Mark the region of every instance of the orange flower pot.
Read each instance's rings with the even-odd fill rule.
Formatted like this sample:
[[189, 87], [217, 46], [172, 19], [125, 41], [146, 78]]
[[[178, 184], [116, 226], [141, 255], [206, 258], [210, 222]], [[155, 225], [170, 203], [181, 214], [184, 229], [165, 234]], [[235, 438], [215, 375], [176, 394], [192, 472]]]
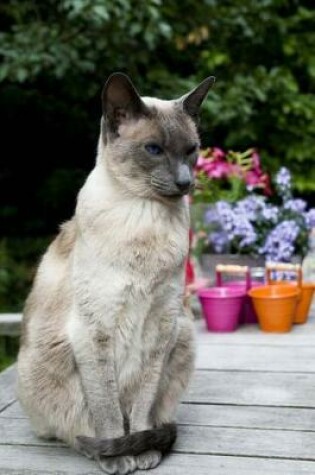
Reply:
[[[302, 273], [301, 266], [297, 265], [285, 264], [275, 264], [270, 266], [267, 270], [267, 281], [269, 285], [291, 285], [297, 287], [301, 292], [300, 299], [299, 299], [294, 317], [293, 323], [303, 324], [307, 321], [310, 309], [315, 288], [315, 284], [313, 283], [303, 282], [303, 277]], [[290, 282], [286, 281], [276, 281], [272, 280], [270, 272], [271, 268], [276, 269], [287, 270], [291, 270], [297, 274], [297, 281]]]
[[302, 286], [301, 294], [301, 298], [298, 304], [294, 320], [294, 323], [297, 323], [302, 324], [306, 322], [308, 318], [311, 305], [314, 292], [314, 284], [310, 283], [303, 283]]
[[299, 297], [301, 292], [296, 286], [288, 285], [268, 285], [252, 289], [248, 293], [251, 298], [252, 298], [254, 307], [258, 317], [259, 324], [262, 330], [266, 332], [277, 332], [282, 333], [291, 331], [297, 306]]
[[[303, 324], [307, 321], [309, 314], [314, 292], [315, 288], [315, 284], [311, 283], [303, 282], [301, 288], [301, 294], [296, 310], [293, 323], [298, 324]], [[282, 284], [289, 285], [297, 285], [296, 282], [278, 281], [273, 281], [270, 285], [284, 285]]]

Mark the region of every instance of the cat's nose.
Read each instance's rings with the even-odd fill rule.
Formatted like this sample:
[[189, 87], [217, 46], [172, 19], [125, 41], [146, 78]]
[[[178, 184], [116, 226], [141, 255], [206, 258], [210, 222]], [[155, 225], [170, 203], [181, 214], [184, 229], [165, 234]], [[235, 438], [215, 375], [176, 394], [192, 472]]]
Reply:
[[190, 179], [186, 178], [184, 179], [177, 179], [175, 182], [176, 185], [181, 193], [183, 193], [188, 192], [192, 183], [192, 182]]
[[184, 163], [181, 163], [178, 168], [177, 171], [177, 175], [175, 178], [175, 183], [180, 193], [184, 194], [188, 193], [189, 190], [192, 183], [192, 176], [191, 171], [188, 165]]

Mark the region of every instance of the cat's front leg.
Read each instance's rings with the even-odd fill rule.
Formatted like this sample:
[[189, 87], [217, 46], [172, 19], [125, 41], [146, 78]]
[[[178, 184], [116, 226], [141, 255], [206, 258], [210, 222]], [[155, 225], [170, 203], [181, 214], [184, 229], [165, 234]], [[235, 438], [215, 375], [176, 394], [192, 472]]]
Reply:
[[[157, 427], [174, 420], [177, 407], [181, 397], [191, 378], [194, 367], [195, 353], [194, 322], [183, 312], [184, 316], [178, 319], [178, 329], [176, 341], [172, 350], [169, 354], [165, 353], [163, 365], [160, 372], [161, 376], [158, 382], [158, 387], [156, 392], [153, 406], [151, 406], [149, 423]], [[139, 469], [155, 468], [161, 460], [162, 456], [160, 452], [154, 451], [147, 451], [135, 458]], [[144, 423], [144, 412], [140, 411], [135, 419]]]
[[176, 342], [169, 356], [166, 360], [159, 386], [159, 388], [152, 412], [152, 418], [154, 425], [159, 426], [174, 420], [179, 402], [191, 379], [193, 373], [195, 360], [195, 329], [194, 322], [183, 312], [184, 315], [178, 319], [178, 332]]
[[[157, 393], [163, 367], [165, 355], [163, 352], [155, 355], [147, 365], [147, 369], [143, 377], [143, 383], [137, 398], [133, 406], [130, 418], [130, 431], [135, 432], [150, 429], [152, 428], [151, 413], [152, 409]], [[135, 457], [137, 468], [141, 470], [145, 470], [154, 468], [159, 465], [162, 459], [162, 453], [157, 450], [152, 450], [146, 451]]]
[[97, 461], [101, 469], [106, 473], [112, 475], [126, 475], [133, 472], [139, 468], [135, 457], [131, 456], [122, 456], [118, 457], [112, 457], [102, 458]]
[[134, 432], [146, 430], [152, 428], [151, 411], [156, 398], [163, 367], [165, 355], [161, 353], [157, 354], [146, 363], [146, 368], [141, 376], [142, 384], [132, 407], [130, 418], [130, 431]]
[[[76, 361], [81, 377], [82, 384], [87, 401], [88, 407], [93, 419], [95, 430], [95, 435], [100, 438], [111, 439], [120, 437], [124, 435], [124, 421], [120, 407], [119, 398], [116, 380], [114, 358], [114, 347], [112, 334], [103, 330], [98, 332], [95, 328], [80, 324], [77, 320], [77, 324], [73, 326], [77, 330], [72, 329], [72, 340]], [[135, 458], [131, 456], [119, 456], [117, 457], [105, 457], [97, 458], [100, 468], [106, 473], [113, 475], [126, 475], [135, 471], [138, 467]], [[80, 446], [79, 451], [86, 455], [84, 447]]]
[[80, 375], [89, 410], [92, 416], [96, 436], [103, 438], [116, 438], [124, 435], [124, 421], [120, 406], [115, 372], [114, 351], [114, 345], [113, 336], [110, 331], [98, 330], [95, 326], [86, 324], [77, 315], [71, 326], [71, 332], [70, 336], [74, 352], [76, 362]]

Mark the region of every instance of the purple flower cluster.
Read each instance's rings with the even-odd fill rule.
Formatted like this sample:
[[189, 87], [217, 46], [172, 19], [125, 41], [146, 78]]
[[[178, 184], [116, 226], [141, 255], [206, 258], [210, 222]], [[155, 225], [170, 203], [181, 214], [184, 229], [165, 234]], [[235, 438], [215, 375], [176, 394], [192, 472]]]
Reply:
[[245, 215], [249, 221], [255, 222], [264, 220], [276, 223], [279, 215], [279, 211], [277, 207], [267, 202], [266, 198], [262, 196], [252, 195], [243, 199], [236, 203], [235, 208], [236, 213]]
[[290, 199], [284, 203], [284, 209], [286, 209], [297, 213], [301, 213], [305, 211], [307, 205], [305, 201], [301, 199]]
[[[205, 214], [205, 221], [209, 224], [217, 228], [214, 232], [210, 232], [208, 238], [215, 252], [221, 252], [229, 246], [227, 244], [236, 243], [240, 249], [253, 245], [257, 241], [257, 236], [246, 210], [249, 203], [242, 203], [240, 202], [234, 206], [224, 201], [218, 201], [214, 208], [209, 208]], [[254, 211], [252, 211], [251, 217], [254, 217]]]
[[315, 228], [315, 209], [310, 209], [310, 210], [304, 213], [304, 216], [307, 228], [310, 230], [313, 228]]
[[217, 253], [227, 252], [259, 254], [265, 256], [268, 260], [289, 262], [294, 253], [306, 254], [308, 247], [308, 235], [311, 229], [315, 227], [315, 209], [307, 210], [307, 203], [302, 199], [292, 197], [292, 178], [288, 169], [282, 167], [276, 175], [275, 182], [277, 193], [274, 200], [278, 205], [272, 203], [270, 199], [265, 196], [250, 194], [246, 197], [233, 203], [221, 200], [207, 209], [204, 215], [204, 222], [207, 229], [208, 242], [213, 251]]
[[216, 210], [219, 217], [219, 220], [221, 225], [224, 230], [229, 236], [229, 240], [231, 240], [231, 234], [233, 230], [234, 227], [235, 217], [232, 206], [228, 203], [224, 201], [218, 201], [216, 205]]
[[253, 195], [248, 197], [247, 197], [237, 202], [235, 206], [235, 210], [238, 214], [242, 214], [246, 216], [247, 216], [248, 220], [252, 221], [256, 221], [257, 215], [260, 211], [263, 206], [264, 201], [264, 197], [258, 196]]
[[235, 224], [232, 235], [232, 239], [237, 238], [239, 241], [239, 246], [241, 249], [245, 247], [250, 246], [255, 243], [257, 239], [257, 235], [255, 231], [253, 226], [246, 216], [242, 215], [236, 215]]
[[300, 231], [299, 227], [294, 220], [288, 220], [280, 223], [269, 233], [265, 242], [263, 246], [259, 250], [260, 254], [266, 255], [267, 260], [275, 261], [279, 261], [285, 262], [289, 261], [293, 254], [295, 249], [295, 243]]
[[279, 217], [279, 209], [275, 206], [268, 204], [262, 210], [262, 211], [261, 215], [264, 220], [269, 222], [276, 223]]
[[225, 231], [215, 231], [211, 233], [210, 233], [208, 237], [209, 241], [212, 245], [215, 253], [219, 253], [217, 254], [223, 253], [228, 251], [229, 247], [229, 242], [228, 237]]
[[205, 211], [204, 216], [204, 221], [207, 225], [220, 222], [219, 221], [219, 215], [215, 206], [211, 206]]
[[275, 181], [276, 186], [279, 193], [280, 194], [285, 195], [291, 192], [292, 184], [292, 179], [290, 171], [286, 168], [285, 167], [281, 167], [276, 176]]
[[292, 256], [294, 252], [295, 246], [295, 242], [299, 234], [300, 230], [296, 222], [292, 220], [288, 220], [278, 224], [268, 235], [265, 243], [259, 250], [260, 254], [264, 254], [268, 260], [272, 261], [285, 262], [289, 261]]

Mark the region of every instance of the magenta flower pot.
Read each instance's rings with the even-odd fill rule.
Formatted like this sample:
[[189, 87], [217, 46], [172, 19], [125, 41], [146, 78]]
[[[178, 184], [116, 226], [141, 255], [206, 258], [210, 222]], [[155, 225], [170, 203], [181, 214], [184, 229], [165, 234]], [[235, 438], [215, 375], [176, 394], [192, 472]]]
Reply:
[[234, 288], [230, 287], [213, 287], [198, 290], [198, 296], [202, 307], [208, 330], [214, 332], [234, 332], [240, 323], [240, 316], [246, 293], [245, 289]]
[[[252, 300], [247, 294], [244, 300], [243, 307], [241, 312], [240, 323], [243, 324], [257, 324], [258, 322], [257, 316], [253, 304]], [[245, 294], [247, 291], [247, 280], [237, 281], [225, 282], [223, 286], [230, 288], [235, 288], [244, 290]], [[264, 285], [264, 283], [259, 281], [251, 280], [249, 289], [258, 287]]]

